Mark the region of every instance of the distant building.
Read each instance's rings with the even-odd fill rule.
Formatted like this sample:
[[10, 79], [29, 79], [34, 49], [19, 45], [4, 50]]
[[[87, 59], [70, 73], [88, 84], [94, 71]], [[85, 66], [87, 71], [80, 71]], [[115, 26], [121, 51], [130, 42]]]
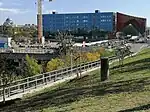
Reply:
[[37, 25], [33, 24], [26, 24], [22, 27], [29, 28], [37, 28]]
[[37, 25], [33, 24], [28, 24], [20, 25], [14, 24], [13, 20], [9, 18], [8, 18], [4, 21], [3, 26], [19, 27], [22, 28], [20, 27], [29, 28], [37, 28]]
[[11, 47], [11, 39], [13, 38], [5, 36], [0, 34], [0, 48], [6, 48]]
[[14, 24], [13, 22], [12, 19], [8, 18], [4, 21], [3, 25], [6, 26], [12, 26], [13, 28]]
[[110, 12], [100, 12], [99, 10], [95, 10], [95, 13], [75, 13], [59, 14], [54, 12], [51, 14], [43, 14], [43, 28], [44, 32], [51, 32], [64, 31], [68, 30], [71, 31], [79, 29], [84, 29], [88, 31], [88, 30], [97, 29], [104, 31], [112, 32], [113, 33], [120, 32], [124, 31], [122, 30], [129, 25], [133, 25], [139, 33], [144, 34], [146, 27], [146, 18], [141, 18], [124, 14], [120, 13]]
[[24, 25], [17, 25], [15, 26], [19, 28], [24, 27]]
[[16, 27], [23, 28], [32, 28], [37, 29], [37, 25], [33, 24], [26, 24], [22, 25], [16, 25]]
[[146, 30], [146, 18], [137, 17], [124, 14], [120, 13], [117, 12], [116, 15], [116, 21], [115, 19], [116, 25], [116, 31], [118, 32], [119, 31], [120, 32], [125, 31], [123, 30], [129, 26], [133, 26], [135, 30], [136, 29], [138, 33], [139, 36], [139, 34], [144, 35], [144, 34]]
[[114, 21], [115, 17], [113, 12], [100, 12], [97, 10], [96, 9], [95, 13], [78, 13], [62, 14], [54, 13], [54, 12], [51, 14], [44, 14], [43, 17], [43, 25], [44, 31], [49, 31], [54, 32], [58, 31], [73, 30], [77, 30], [78, 28], [88, 30], [95, 29], [95, 28], [112, 32], [114, 30], [115, 26]]
[[146, 36], [150, 36], [150, 27], [147, 27], [146, 30]]

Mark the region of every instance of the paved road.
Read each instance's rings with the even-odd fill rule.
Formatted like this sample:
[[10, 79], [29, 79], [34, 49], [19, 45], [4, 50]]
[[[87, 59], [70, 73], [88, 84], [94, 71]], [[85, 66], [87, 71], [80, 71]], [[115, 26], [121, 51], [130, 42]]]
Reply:
[[148, 46], [148, 44], [144, 43], [136, 43], [134, 44], [130, 44], [131, 46], [131, 50], [132, 52], [136, 52], [141, 51], [139, 50]]

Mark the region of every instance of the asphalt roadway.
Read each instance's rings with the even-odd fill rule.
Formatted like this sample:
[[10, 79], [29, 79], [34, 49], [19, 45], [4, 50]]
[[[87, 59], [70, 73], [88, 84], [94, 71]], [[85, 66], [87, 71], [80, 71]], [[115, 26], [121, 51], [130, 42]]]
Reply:
[[148, 44], [146, 43], [131, 43], [133, 44], [129, 43], [131, 47], [131, 52], [135, 52], [133, 53], [138, 52], [142, 49], [148, 47]]

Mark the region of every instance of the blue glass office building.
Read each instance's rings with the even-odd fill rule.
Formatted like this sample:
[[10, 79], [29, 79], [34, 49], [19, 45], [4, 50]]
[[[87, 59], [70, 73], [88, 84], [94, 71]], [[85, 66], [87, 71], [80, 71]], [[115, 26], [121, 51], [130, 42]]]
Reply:
[[100, 29], [101, 30], [113, 32], [114, 31], [115, 23], [115, 16], [113, 12], [100, 12], [97, 10], [96, 9], [95, 13], [76, 13], [62, 14], [58, 14], [54, 12], [52, 13], [54, 14], [43, 14], [43, 30], [45, 31], [56, 32], [56, 31], [77, 30], [78, 28], [88, 30], [92, 30], [94, 28]]

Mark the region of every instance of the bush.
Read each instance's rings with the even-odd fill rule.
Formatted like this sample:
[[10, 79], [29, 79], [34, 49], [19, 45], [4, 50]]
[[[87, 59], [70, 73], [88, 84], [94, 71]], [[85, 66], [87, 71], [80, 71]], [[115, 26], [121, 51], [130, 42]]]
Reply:
[[88, 52], [87, 54], [86, 52], [86, 58], [88, 62], [90, 61], [94, 61], [99, 59], [100, 57], [100, 53], [96, 52], [92, 53]]
[[42, 68], [39, 64], [38, 66], [37, 60], [33, 59], [35, 58], [29, 57], [27, 54], [26, 57], [26, 69], [25, 67], [27, 76], [31, 76], [36, 75], [41, 73], [42, 69], [40, 68]]
[[[81, 53], [77, 52], [75, 53], [74, 51], [73, 56], [73, 61], [72, 59], [73, 63], [72, 64], [75, 65], [82, 63], [90, 62], [91, 61], [95, 61], [101, 58], [99, 57], [102, 56], [106, 56], [111, 55], [111, 52], [108, 51], [101, 47], [97, 49], [90, 52], [81, 52], [83, 53], [79, 52]], [[68, 55], [64, 55], [59, 58], [52, 59], [52, 60], [47, 63], [46, 71], [48, 72], [59, 69], [59, 68], [68, 67], [71, 65], [71, 61], [71, 59], [70, 54], [66, 54]], [[80, 59], [81, 57], [81, 61]]]
[[49, 72], [55, 70], [56, 70], [63, 67], [64, 66], [64, 62], [60, 59], [58, 58], [54, 58], [56, 59], [53, 59], [47, 63], [46, 71]]

